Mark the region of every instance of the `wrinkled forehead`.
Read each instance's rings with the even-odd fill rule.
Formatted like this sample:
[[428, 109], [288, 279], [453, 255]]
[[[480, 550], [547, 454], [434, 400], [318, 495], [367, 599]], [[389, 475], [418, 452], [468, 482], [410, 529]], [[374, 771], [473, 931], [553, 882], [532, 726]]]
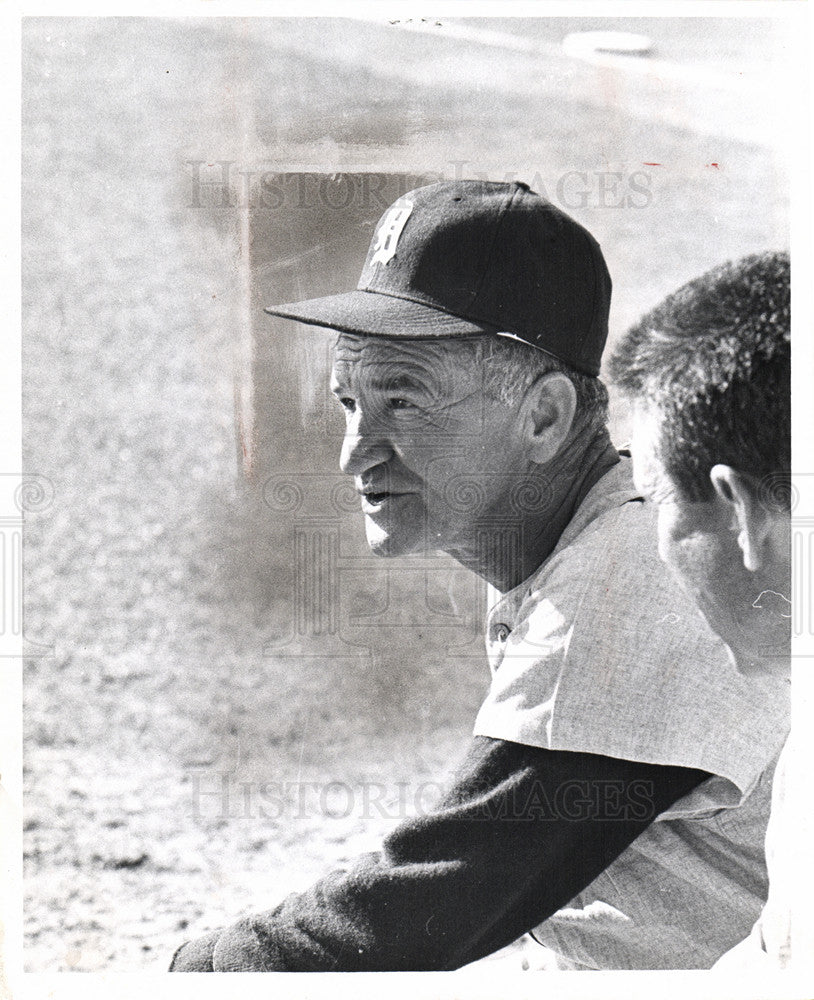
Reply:
[[472, 348], [452, 340], [405, 339], [355, 335], [342, 333], [338, 336], [333, 349], [333, 379], [340, 379], [373, 377], [389, 381], [404, 375], [438, 385], [447, 385], [458, 379], [462, 372], [475, 373], [474, 354]]

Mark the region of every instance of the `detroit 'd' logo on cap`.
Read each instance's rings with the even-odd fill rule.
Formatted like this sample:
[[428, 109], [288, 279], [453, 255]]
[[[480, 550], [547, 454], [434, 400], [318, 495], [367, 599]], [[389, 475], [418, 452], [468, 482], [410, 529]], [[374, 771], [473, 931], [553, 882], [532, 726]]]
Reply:
[[383, 218], [376, 232], [371, 266], [380, 264], [385, 265], [392, 259], [396, 251], [397, 244], [406, 223], [413, 209], [413, 203], [406, 199], [399, 199], [388, 211]]

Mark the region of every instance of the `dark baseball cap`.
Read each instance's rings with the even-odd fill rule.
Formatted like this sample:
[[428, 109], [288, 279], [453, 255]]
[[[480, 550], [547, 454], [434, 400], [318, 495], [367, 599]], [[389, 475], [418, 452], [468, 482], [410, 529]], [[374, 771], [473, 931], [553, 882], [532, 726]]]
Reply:
[[443, 181], [408, 192], [385, 212], [376, 228], [356, 291], [267, 307], [266, 313], [353, 334], [401, 338], [445, 338], [497, 333], [523, 341], [590, 375], [597, 375], [607, 334], [611, 281], [599, 244], [586, 229], [523, 183], [502, 183], [473, 180]]

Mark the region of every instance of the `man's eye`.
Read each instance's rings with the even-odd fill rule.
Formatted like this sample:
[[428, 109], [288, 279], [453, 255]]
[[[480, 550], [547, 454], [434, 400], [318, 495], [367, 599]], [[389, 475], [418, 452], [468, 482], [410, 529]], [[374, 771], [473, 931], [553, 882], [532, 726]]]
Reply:
[[414, 408], [414, 404], [404, 398], [394, 397], [387, 400], [387, 407], [391, 410], [405, 410]]
[[355, 409], [355, 400], [350, 397], [337, 397], [340, 404], [346, 412], [353, 412]]

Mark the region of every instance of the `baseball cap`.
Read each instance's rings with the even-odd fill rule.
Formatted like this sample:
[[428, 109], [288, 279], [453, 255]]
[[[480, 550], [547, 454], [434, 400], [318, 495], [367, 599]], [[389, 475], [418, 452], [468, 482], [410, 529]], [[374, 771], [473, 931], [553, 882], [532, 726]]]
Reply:
[[389, 207], [376, 227], [357, 288], [344, 293], [266, 307], [267, 313], [348, 333], [397, 338], [445, 338], [488, 333], [511, 337], [531, 345], [590, 375], [598, 375], [606, 337], [612, 283], [599, 245], [587, 230], [525, 184], [458, 180], [441, 182], [411, 190]]

